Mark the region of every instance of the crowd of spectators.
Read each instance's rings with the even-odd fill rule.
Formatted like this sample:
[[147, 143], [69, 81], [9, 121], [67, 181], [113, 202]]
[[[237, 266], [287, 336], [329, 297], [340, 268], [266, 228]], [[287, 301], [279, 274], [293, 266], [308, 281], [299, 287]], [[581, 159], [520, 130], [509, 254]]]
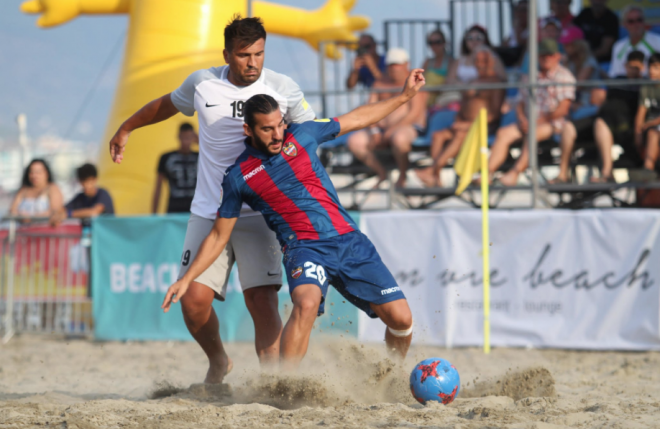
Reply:
[[96, 167], [91, 164], [84, 164], [76, 170], [77, 178], [82, 190], [68, 202], [64, 204], [61, 190], [55, 182], [47, 161], [43, 159], [33, 159], [24, 170], [21, 187], [15, 195], [10, 207], [9, 215], [23, 218], [27, 222], [36, 218], [47, 218], [52, 226], [56, 226], [68, 218], [88, 219], [103, 214], [114, 214], [114, 208], [112, 199], [108, 191], [98, 186], [98, 176]]
[[[653, 85], [609, 87], [579, 84], [604, 79], [660, 79], [660, 35], [653, 33], [645, 21], [643, 9], [633, 4], [621, 10], [622, 33], [626, 36], [619, 38], [619, 18], [607, 5], [607, 0], [593, 0], [576, 17], [571, 14], [571, 0], [551, 0], [551, 15], [538, 20], [538, 82], [549, 85], [537, 88], [536, 102], [539, 114], [536, 125], [536, 136], [539, 141], [554, 140], [561, 150], [559, 172], [553, 183], [570, 182], [570, 164], [576, 140], [589, 140], [597, 148], [601, 158], [600, 177], [590, 178], [595, 182], [613, 182], [612, 147], [618, 143], [640, 169], [629, 172], [632, 180], [655, 180], [660, 139], [660, 86]], [[513, 186], [528, 166], [528, 145], [522, 145], [521, 153], [509, 171], [501, 171], [513, 145], [525, 138], [529, 130], [527, 107], [531, 100], [526, 89], [512, 95], [502, 89], [459, 91], [430, 91], [424, 99], [418, 99], [395, 112], [376, 126], [350, 135], [347, 141], [349, 151], [377, 174], [380, 184], [388, 175], [375, 153], [377, 149], [391, 148], [399, 173], [395, 187], [405, 187], [408, 167], [408, 155], [416, 139], [424, 136], [430, 146], [431, 167], [415, 170], [423, 184], [432, 187], [441, 186], [440, 171], [458, 155], [470, 126], [482, 108], [487, 109], [491, 150], [489, 162], [490, 181], [495, 180], [506, 186]], [[476, 24], [465, 31], [457, 56], [451, 57], [445, 35], [439, 28], [429, 33], [426, 42], [432, 55], [422, 62], [428, 86], [457, 85], [468, 83], [494, 83], [511, 81], [513, 77], [522, 82], [527, 81], [529, 73], [527, 0], [520, 0], [514, 5], [511, 32], [498, 48], [492, 45], [486, 28]], [[407, 53], [400, 48], [392, 48], [383, 56], [379, 55], [375, 41], [370, 35], [363, 35], [359, 41], [360, 50], [347, 82], [349, 89], [359, 84], [373, 89], [399, 87], [410, 67]], [[391, 94], [372, 92], [369, 102], [374, 102]]]

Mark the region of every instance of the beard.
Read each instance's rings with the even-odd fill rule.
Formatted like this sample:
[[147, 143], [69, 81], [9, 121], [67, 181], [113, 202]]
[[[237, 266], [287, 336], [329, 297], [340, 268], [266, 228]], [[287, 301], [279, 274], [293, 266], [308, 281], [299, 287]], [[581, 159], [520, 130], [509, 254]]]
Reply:
[[[280, 153], [282, 148], [281, 144], [283, 143], [283, 140], [274, 140], [269, 143], [267, 143], [259, 138], [258, 136], [254, 135], [252, 137], [253, 145], [259, 150], [267, 154], [272, 155], [276, 155]], [[276, 154], [270, 150], [270, 146], [274, 144], [280, 144], [280, 149]]]

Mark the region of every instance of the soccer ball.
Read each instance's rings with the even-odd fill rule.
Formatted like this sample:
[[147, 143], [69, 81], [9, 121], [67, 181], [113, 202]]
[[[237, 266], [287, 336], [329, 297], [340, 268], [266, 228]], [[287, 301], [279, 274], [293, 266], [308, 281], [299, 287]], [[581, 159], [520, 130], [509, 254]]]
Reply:
[[438, 358], [429, 358], [416, 365], [411, 374], [410, 379], [410, 386], [413, 397], [422, 404], [426, 404], [427, 401], [436, 401], [441, 402], [445, 405], [451, 403], [459, 392], [460, 388], [460, 378], [457, 370], [451, 363], [444, 359]]

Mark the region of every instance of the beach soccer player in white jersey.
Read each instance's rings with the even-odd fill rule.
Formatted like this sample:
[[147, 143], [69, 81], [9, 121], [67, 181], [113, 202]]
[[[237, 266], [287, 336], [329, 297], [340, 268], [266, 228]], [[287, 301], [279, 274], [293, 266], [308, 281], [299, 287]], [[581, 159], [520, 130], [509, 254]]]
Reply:
[[[224, 30], [225, 46], [223, 53], [226, 66], [196, 71], [188, 77], [178, 89], [148, 103], [123, 123], [110, 142], [110, 153], [115, 163], [122, 161], [130, 132], [138, 128], [165, 120], [180, 112], [190, 117], [197, 111], [199, 118], [199, 159], [197, 182], [185, 239], [179, 274], [179, 279], [184, 275], [194, 259], [202, 242], [212, 229], [222, 194], [222, 183], [225, 172], [244, 150], [243, 104], [254, 95], [264, 93], [270, 95], [278, 102], [285, 120], [290, 123], [300, 123], [315, 119], [315, 114], [305, 100], [299, 86], [288, 77], [263, 68], [266, 32], [259, 18], [243, 18], [236, 16]], [[282, 283], [282, 254], [274, 232], [269, 229], [262, 215], [244, 206], [227, 248], [213, 264], [195, 280], [181, 302], [184, 319], [189, 331], [208, 356], [209, 365], [205, 383], [220, 383], [233, 365], [223, 347], [219, 333], [219, 322], [212, 307], [213, 299], [224, 300], [229, 274], [234, 263], [238, 265], [239, 278], [246, 304], [255, 324], [255, 345], [261, 364], [267, 366], [278, 362], [282, 323], [278, 311], [277, 293]]]

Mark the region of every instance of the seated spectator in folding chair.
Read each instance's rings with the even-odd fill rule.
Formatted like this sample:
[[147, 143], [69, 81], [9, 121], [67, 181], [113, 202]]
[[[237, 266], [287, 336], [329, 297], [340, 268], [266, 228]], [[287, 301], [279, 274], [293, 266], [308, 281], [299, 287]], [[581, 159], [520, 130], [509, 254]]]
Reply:
[[647, 31], [645, 26], [644, 11], [640, 6], [634, 5], [629, 5], [624, 8], [621, 15], [623, 26], [628, 31], [629, 36], [615, 43], [612, 49], [612, 59], [609, 74], [610, 78], [626, 75], [625, 64], [628, 53], [635, 50], [641, 51], [648, 58], [652, 54], [656, 52], [660, 52], [660, 36]]
[[[394, 158], [399, 171], [399, 176], [395, 186], [401, 188], [405, 186], [409, 162], [408, 157], [415, 139], [426, 134], [426, 106], [428, 93], [420, 92], [416, 97], [370, 128], [352, 133], [347, 141], [347, 146], [354, 156], [375, 172], [378, 177], [377, 186], [388, 178], [386, 168], [378, 161], [374, 151], [386, 147], [391, 147]], [[392, 48], [387, 52], [386, 59], [387, 69], [385, 77], [374, 84], [373, 89], [389, 89], [400, 88], [405, 82], [409, 74], [409, 57], [407, 52], [400, 48]], [[382, 93], [374, 92], [370, 95], [369, 103], [373, 103], [390, 98], [397, 93]]]
[[[471, 82], [479, 77], [474, 61], [473, 54], [478, 47], [485, 46], [492, 49], [493, 48], [486, 29], [479, 25], [472, 25], [465, 33], [461, 43], [461, 48], [460, 55], [456, 61], [454, 61], [448, 72], [447, 81], [448, 84], [463, 84]], [[507, 78], [506, 70], [500, 58], [495, 56], [496, 63], [495, 68], [496, 75], [503, 79]]]
[[653, 53], [648, 60], [648, 72], [650, 80], [658, 82], [653, 85], [648, 85], [642, 86], [640, 90], [639, 105], [635, 122], [635, 143], [644, 160], [643, 164], [644, 170], [633, 178], [631, 173], [631, 179], [636, 180], [653, 180], [657, 178], [656, 165], [658, 159], [660, 148], [660, 53]]
[[82, 187], [82, 192], [79, 193], [60, 210], [55, 213], [51, 216], [51, 224], [57, 225], [67, 218], [71, 218], [88, 219], [103, 214], [114, 214], [114, 208], [112, 199], [109, 193], [105, 189], [98, 187], [98, 176], [96, 167], [91, 164], [85, 164], [77, 169], [77, 177], [79, 182]]
[[[562, 138], [562, 165], [568, 169], [572, 146], [565, 157], [564, 140], [574, 143], [574, 136], [565, 134], [566, 119], [569, 113], [571, 104], [575, 97], [575, 86], [548, 86], [537, 88], [537, 103], [539, 111], [536, 136], [538, 141], [546, 140], [559, 133]], [[529, 128], [527, 113], [527, 105], [529, 101], [528, 91], [521, 91], [521, 96], [516, 108], [518, 122], [501, 128], [497, 132], [490, 156], [489, 165], [490, 180], [495, 171], [506, 161], [511, 146], [522, 138], [527, 136]], [[539, 66], [538, 83], [559, 83], [563, 84], [576, 82], [571, 72], [561, 65], [561, 55], [556, 41], [551, 39], [543, 39], [539, 44]], [[518, 176], [528, 167], [529, 155], [528, 146], [526, 141], [522, 147], [522, 152], [513, 168], [500, 178], [500, 182], [506, 186], [513, 186], [517, 184]], [[568, 131], [575, 133], [575, 127]], [[523, 82], [527, 80], [523, 75]]]
[[[444, 34], [439, 28], [427, 34], [427, 44], [433, 53], [433, 57], [426, 58], [422, 66], [427, 86], [439, 86], [445, 84], [449, 70], [453, 63], [453, 59], [446, 49], [446, 39]], [[428, 93], [427, 104], [429, 111], [429, 115], [436, 111], [446, 108], [451, 101], [444, 95], [448, 92], [432, 91]]]
[[[432, 166], [424, 169], [417, 170], [418, 177], [425, 186], [434, 187], [441, 186], [440, 174], [441, 169], [447, 165], [449, 161], [457, 156], [471, 125], [478, 116], [481, 109], [486, 108], [488, 112], [488, 121], [489, 135], [494, 133], [499, 125], [502, 105], [504, 100], [505, 89], [490, 90], [472, 90], [464, 91], [460, 110], [455, 122], [450, 128], [433, 133], [431, 147], [431, 156], [434, 161]], [[501, 78], [496, 75], [495, 68], [495, 56], [489, 48], [482, 46], [475, 50], [474, 57], [474, 63], [478, 71], [478, 78], [472, 83], [479, 84], [504, 82]]]
[[[623, 148], [627, 156], [632, 156], [635, 163], [637, 159], [636, 147], [631, 144], [633, 140], [635, 119], [638, 109], [640, 86], [624, 85], [619, 87], [613, 86], [608, 88], [605, 102], [601, 106], [593, 124], [593, 136], [601, 158], [602, 164], [600, 171], [600, 177], [591, 177], [590, 182], [598, 183], [614, 182], [612, 171], [613, 167], [612, 149], [615, 141]], [[633, 51], [628, 54], [625, 66], [626, 70], [626, 76], [618, 76], [617, 79], [640, 79], [645, 73], [645, 55], [640, 51]]]
[[368, 88], [372, 86], [376, 80], [382, 79], [385, 68], [385, 60], [384, 56], [378, 54], [376, 41], [372, 35], [368, 34], [362, 34], [359, 39], [358, 44], [357, 54], [346, 82], [347, 89], [352, 89], [359, 83]]

